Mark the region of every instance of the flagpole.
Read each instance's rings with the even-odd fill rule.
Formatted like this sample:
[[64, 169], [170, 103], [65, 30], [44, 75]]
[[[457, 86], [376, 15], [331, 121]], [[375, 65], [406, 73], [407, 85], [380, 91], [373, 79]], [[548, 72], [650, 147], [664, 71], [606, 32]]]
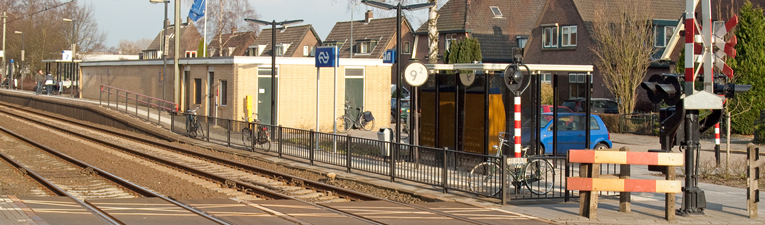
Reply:
[[204, 19], [204, 28], [203, 45], [203, 57], [207, 57], [206, 52], [206, 41], [207, 31], [206, 27], [207, 23], [207, 15], [206, 11], [207, 7], [207, 0], [203, 0], [205, 1]]

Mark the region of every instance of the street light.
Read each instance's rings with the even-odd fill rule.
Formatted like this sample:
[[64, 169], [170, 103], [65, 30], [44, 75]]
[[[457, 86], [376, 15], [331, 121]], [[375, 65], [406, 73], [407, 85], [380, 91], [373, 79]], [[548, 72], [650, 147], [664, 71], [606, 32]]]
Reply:
[[[397, 37], [396, 46], [396, 82], [397, 86], [396, 95], [396, 108], [400, 110], [401, 108], [401, 91], [402, 87], [401, 82], [401, 48], [401, 17], [401, 13], [402, 9], [411, 11], [431, 7], [435, 5], [435, 3], [430, 3], [414, 4], [402, 6], [401, 3], [394, 5], [368, 0], [362, 0], [361, 2], [367, 5], [377, 8], [385, 10], [391, 10], [396, 9], [397, 19], [396, 33]], [[401, 122], [396, 122], [396, 142], [400, 142], [401, 136]]]
[[302, 19], [294, 20], [286, 20], [281, 22], [277, 22], [274, 20], [270, 22], [261, 20], [244, 18], [245, 22], [246, 21], [268, 26], [268, 25], [272, 26], [272, 34], [271, 51], [272, 55], [271, 80], [271, 125], [277, 125], [276, 121], [275, 108], [275, 74], [276, 72], [275, 67], [276, 51], [275, 53], [276, 37], [276, 26], [278, 25], [286, 28], [288, 26], [294, 24], [302, 23], [303, 21]]
[[165, 82], [164, 77], [165, 79], [166, 63], [166, 55], [165, 48], [166, 44], [165, 41], [166, 35], [167, 13], [168, 4], [171, 0], [149, 0], [151, 4], [164, 3], [165, 10], [164, 11], [164, 19], [162, 23], [163, 28], [162, 33], [162, 38], [160, 41], [160, 48], [162, 56], [161, 55], [163, 62], [163, 67], [161, 76], [162, 88], [162, 99], [165, 100]]
[[[78, 80], [79, 80], [75, 74], [76, 73], [75, 62], [75, 53], [76, 41], [75, 43], [76, 35], [76, 19], [73, 19], [63, 18], [63, 21], [68, 22], [72, 22], [72, 29], [71, 50], [71, 63], [70, 74], [73, 84], [73, 88], [71, 92], [72, 97], [78, 96], [79, 94], [79, 84]], [[77, 92], [77, 95], [75, 95], [75, 92]]]
[[24, 69], [23, 69], [25, 58], [25, 43], [24, 39], [25, 35], [22, 31], [15, 31], [14, 33], [23, 35], [22, 36], [22, 40], [21, 57], [20, 69], [21, 81], [21, 90], [23, 90], [24, 84], [24, 79], [23, 75]]

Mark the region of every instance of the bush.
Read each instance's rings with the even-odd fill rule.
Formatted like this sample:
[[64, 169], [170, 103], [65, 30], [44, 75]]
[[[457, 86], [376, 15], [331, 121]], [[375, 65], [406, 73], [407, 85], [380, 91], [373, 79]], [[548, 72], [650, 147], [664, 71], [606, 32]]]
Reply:
[[618, 114], [594, 114], [600, 116], [607, 128], [609, 132], [614, 133], [620, 133], [620, 129], [619, 125], [620, 115]]

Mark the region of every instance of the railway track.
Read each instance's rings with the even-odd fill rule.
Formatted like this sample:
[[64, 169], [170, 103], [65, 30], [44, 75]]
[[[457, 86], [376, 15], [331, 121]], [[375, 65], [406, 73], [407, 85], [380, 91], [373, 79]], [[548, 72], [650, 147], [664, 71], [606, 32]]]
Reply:
[[[462, 216], [425, 207], [397, 202], [381, 198], [278, 172], [256, 167], [243, 163], [189, 150], [165, 143], [152, 140], [135, 135], [99, 127], [61, 117], [50, 118], [49, 116], [11, 105], [1, 104], [8, 106], [0, 112], [20, 119], [26, 122], [47, 127], [105, 147], [103, 151], [116, 151], [153, 162], [192, 175], [205, 181], [212, 182], [223, 187], [215, 191], [226, 192], [228, 196], [241, 202], [247, 204], [257, 200], [294, 200], [310, 206], [372, 224], [385, 224], [374, 219], [370, 219], [364, 216], [364, 211], [357, 211], [350, 207], [336, 204], [357, 202], [374, 201], [397, 207], [405, 211], [417, 211], [426, 214], [458, 221], [468, 224], [486, 224], [483, 222]], [[288, 216], [283, 216], [288, 220], [300, 223], [298, 219]], [[276, 211], [272, 210], [274, 215], [284, 215]], [[126, 142], [131, 144], [117, 144]]]

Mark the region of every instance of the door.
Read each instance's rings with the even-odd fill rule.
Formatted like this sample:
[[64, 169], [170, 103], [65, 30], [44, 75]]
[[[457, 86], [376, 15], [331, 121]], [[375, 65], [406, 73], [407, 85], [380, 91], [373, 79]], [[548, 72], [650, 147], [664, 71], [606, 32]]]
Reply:
[[359, 117], [358, 107], [364, 107], [364, 69], [346, 69], [345, 74], [345, 100], [350, 102], [351, 108], [349, 114], [354, 119]]
[[[583, 118], [582, 116], [560, 116], [557, 121], [558, 135], [558, 145], [557, 152], [560, 156], [566, 154], [568, 150], [573, 149], [583, 149], [584, 145], [584, 127], [582, 122]], [[552, 147], [552, 135], [548, 142]]]
[[[271, 100], [272, 94], [275, 94], [273, 98], [278, 99], [278, 76], [274, 82], [276, 82], [276, 90], [272, 91], [271, 88], [272, 86], [271, 69], [270, 67], [263, 67], [258, 69], [258, 73], [257, 108], [257, 118], [261, 120], [261, 123], [270, 124], [275, 125], [271, 117]], [[276, 109], [278, 112], [278, 105]], [[278, 69], [276, 74], [278, 75]]]
[[216, 103], [215, 100], [215, 93], [214, 76], [214, 72], [208, 72], [208, 80], [207, 85], [208, 83], [207, 100], [208, 104], [207, 105], [207, 115], [214, 118], [215, 114]]
[[183, 89], [184, 91], [185, 89], [185, 94], [183, 99], [184, 101], [183, 103], [184, 111], [190, 109], [191, 97], [193, 96], [191, 90], [192, 92], [191, 86], [190, 71], [184, 71], [184, 79], [185, 83]]

